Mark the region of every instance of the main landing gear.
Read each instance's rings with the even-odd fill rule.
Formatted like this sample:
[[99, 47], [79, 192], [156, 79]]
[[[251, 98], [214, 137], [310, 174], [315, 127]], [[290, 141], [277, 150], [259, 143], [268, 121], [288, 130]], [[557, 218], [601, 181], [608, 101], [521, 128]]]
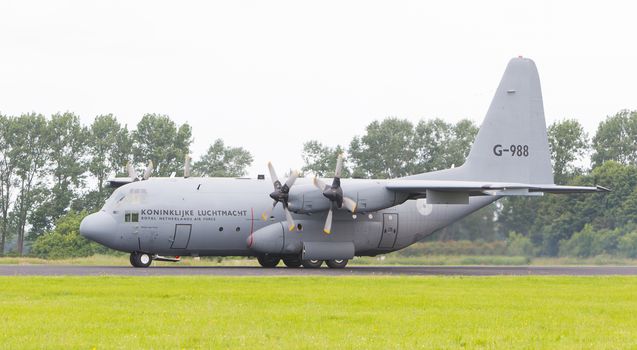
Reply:
[[277, 257], [264, 255], [257, 258], [260, 265], [265, 268], [273, 268], [277, 266], [281, 259]]
[[328, 267], [333, 268], [343, 268], [347, 265], [348, 261], [347, 259], [335, 259], [333, 260], [327, 260], [326, 263]]
[[264, 255], [256, 257], [260, 265], [265, 268], [273, 268], [277, 266], [282, 259], [286, 267], [291, 268], [297, 268], [301, 266], [305, 268], [313, 269], [320, 268], [324, 261], [328, 267], [336, 269], [344, 268], [347, 264], [349, 260], [347, 259], [319, 260], [302, 260], [297, 257], [286, 257], [282, 258], [275, 256]]

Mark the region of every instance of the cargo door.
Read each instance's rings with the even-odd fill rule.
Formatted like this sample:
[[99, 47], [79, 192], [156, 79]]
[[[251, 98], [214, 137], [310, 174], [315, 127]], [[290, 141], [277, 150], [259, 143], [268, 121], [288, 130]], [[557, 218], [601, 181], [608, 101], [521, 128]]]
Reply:
[[383, 216], [383, 225], [381, 239], [378, 247], [385, 249], [390, 249], [394, 247], [396, 240], [397, 236], [398, 222], [398, 214], [389, 213], [385, 213]]
[[190, 239], [191, 232], [192, 226], [191, 224], [175, 224], [175, 231], [172, 244], [171, 245], [171, 249], [185, 249], [187, 246]]

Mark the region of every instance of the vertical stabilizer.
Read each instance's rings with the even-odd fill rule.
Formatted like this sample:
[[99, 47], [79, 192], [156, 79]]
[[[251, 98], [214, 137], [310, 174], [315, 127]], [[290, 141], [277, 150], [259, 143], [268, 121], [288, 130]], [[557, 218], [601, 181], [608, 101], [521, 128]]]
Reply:
[[534, 184], [553, 184], [553, 174], [550, 156], [539, 76], [534, 62], [530, 59], [521, 57], [510, 60], [466, 161], [463, 166], [438, 172], [417, 175], [410, 178], [417, 178], [477, 181], [510, 182]]

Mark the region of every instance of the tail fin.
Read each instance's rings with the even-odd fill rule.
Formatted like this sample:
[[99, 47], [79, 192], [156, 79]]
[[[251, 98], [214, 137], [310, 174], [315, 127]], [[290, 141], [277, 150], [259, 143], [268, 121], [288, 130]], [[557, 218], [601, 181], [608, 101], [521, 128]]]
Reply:
[[539, 76], [534, 62], [530, 59], [521, 57], [510, 60], [464, 166], [433, 173], [429, 176], [422, 174], [411, 178], [442, 178], [452, 180], [511, 182], [533, 184], [553, 184], [553, 173], [550, 156]]
[[474, 179], [507, 182], [517, 182], [533, 184], [553, 184], [553, 174], [549, 149], [539, 76], [534, 62], [527, 58], [514, 58], [509, 63], [503, 76], [465, 164]]

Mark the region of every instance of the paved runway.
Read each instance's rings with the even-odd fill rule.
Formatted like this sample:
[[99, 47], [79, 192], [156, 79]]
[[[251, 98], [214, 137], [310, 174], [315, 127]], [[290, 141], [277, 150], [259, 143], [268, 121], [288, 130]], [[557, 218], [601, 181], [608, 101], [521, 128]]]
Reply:
[[124, 266], [68, 266], [46, 265], [0, 265], [0, 276], [54, 276], [58, 275], [87, 276], [113, 275], [130, 276], [192, 275], [241, 276], [334, 276], [371, 275], [423, 275], [487, 276], [510, 275], [519, 276], [538, 275], [600, 276], [605, 275], [637, 275], [637, 266], [620, 267], [614, 266], [471, 266], [355, 266], [342, 269], [330, 269], [324, 267], [320, 269], [293, 269], [282, 267], [267, 269], [259, 267], [204, 267], [182, 266], [135, 268]]

